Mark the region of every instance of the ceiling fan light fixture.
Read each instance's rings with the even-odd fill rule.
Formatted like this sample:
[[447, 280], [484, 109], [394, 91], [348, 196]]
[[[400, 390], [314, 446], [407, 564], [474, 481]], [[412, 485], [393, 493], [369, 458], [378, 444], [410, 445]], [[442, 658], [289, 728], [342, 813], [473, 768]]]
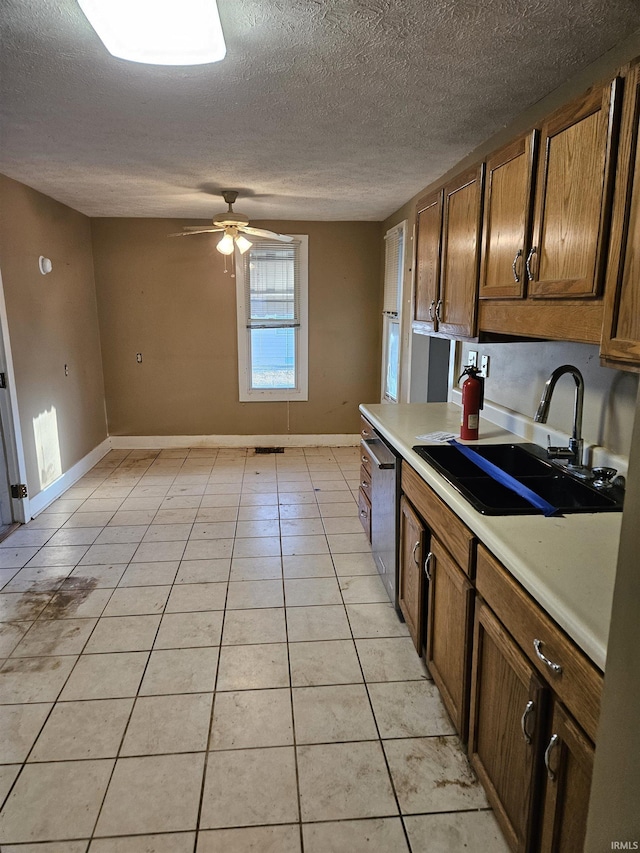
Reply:
[[234, 239], [232, 235], [227, 231], [222, 238], [217, 244], [216, 247], [217, 251], [224, 255], [231, 255], [234, 250]]
[[247, 239], [242, 235], [238, 235], [235, 239], [235, 243], [237, 247], [241, 254], [243, 254], [250, 249], [253, 244]]
[[78, 0], [80, 7], [109, 52], [119, 58], [136, 62], [163, 65], [192, 65], [216, 62], [224, 58], [226, 51], [216, 0], [190, 0], [186, 3], [175, 0]]

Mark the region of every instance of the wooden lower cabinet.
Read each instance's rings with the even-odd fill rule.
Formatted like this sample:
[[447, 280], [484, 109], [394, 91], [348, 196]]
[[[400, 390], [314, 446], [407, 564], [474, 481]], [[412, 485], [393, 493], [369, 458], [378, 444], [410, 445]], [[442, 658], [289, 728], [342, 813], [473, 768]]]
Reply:
[[479, 601], [476, 606], [469, 744], [469, 758], [481, 781], [512, 851], [524, 853], [534, 850], [537, 787], [536, 783], [546, 727], [545, 718], [549, 691], [513, 640], [483, 601]]
[[468, 731], [468, 721], [472, 623], [474, 600], [474, 589], [467, 577], [437, 538], [432, 536], [426, 569], [429, 579], [426, 656], [427, 666], [442, 696], [443, 701], [462, 740], [466, 742]]
[[554, 708], [545, 751], [545, 786], [540, 853], [582, 853], [585, 839], [594, 754], [593, 745], [561, 704], [556, 702]]
[[426, 534], [424, 525], [407, 499], [403, 496], [400, 503], [400, 561], [398, 598], [401, 610], [418, 654], [422, 654], [423, 639], [424, 589], [424, 576], [425, 542]]

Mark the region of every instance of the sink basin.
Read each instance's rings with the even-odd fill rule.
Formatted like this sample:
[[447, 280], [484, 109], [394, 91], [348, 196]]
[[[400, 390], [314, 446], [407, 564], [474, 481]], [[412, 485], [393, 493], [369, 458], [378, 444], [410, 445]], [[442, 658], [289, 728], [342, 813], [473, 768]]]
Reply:
[[[570, 473], [547, 460], [545, 450], [534, 444], [498, 444], [494, 445], [470, 445], [473, 450], [556, 507], [560, 513], [576, 513], [622, 510], [624, 492], [617, 488], [600, 490], [574, 477]], [[413, 450], [441, 473], [443, 477], [481, 513], [491, 515], [541, 514], [542, 512], [509, 488], [496, 481], [452, 445], [415, 446]]]

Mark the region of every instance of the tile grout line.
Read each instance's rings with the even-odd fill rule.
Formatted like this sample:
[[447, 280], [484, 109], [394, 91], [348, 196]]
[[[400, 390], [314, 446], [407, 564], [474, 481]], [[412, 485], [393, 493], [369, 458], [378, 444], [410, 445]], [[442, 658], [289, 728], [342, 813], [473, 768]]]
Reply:
[[171, 593], [169, 592], [165, 601], [151, 647], [147, 653], [147, 657], [136, 691], [126, 723], [121, 736], [120, 741], [109, 777], [101, 801], [93, 826], [90, 837], [89, 848], [95, 836], [95, 832], [97, 828], [115, 772], [116, 767], [120, 758], [120, 755], [124, 742], [134, 711], [142, 684], [150, 662], [153, 649], [155, 644]]
[[[227, 588], [225, 594], [225, 604], [223, 612], [215, 674], [213, 686], [212, 702], [211, 706], [205, 746], [203, 769], [200, 792], [197, 811], [193, 853], [196, 853], [201, 829], [202, 809], [203, 809], [209, 759], [211, 736], [214, 723], [217, 688], [223, 644], [224, 631], [226, 618], [233, 554], [233, 547], [229, 563], [229, 572], [227, 578]], [[239, 512], [239, 504], [236, 516], [236, 531]]]

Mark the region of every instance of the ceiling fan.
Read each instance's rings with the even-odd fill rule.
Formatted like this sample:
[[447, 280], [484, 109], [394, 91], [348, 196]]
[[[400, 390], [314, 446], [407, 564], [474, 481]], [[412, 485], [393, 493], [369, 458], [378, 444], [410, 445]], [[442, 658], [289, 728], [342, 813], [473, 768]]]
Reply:
[[235, 246], [243, 254], [253, 245], [243, 234], [284, 242], [293, 242], [293, 237], [276, 233], [268, 230], [250, 227], [248, 218], [243, 214], [234, 212], [232, 207], [238, 196], [238, 191], [224, 190], [221, 193], [224, 200], [228, 205], [228, 210], [215, 216], [211, 227], [193, 226], [185, 226], [183, 231], [170, 236], [187, 236], [204, 233], [224, 232], [222, 239], [217, 243], [216, 248], [219, 252], [225, 255], [232, 255]]

